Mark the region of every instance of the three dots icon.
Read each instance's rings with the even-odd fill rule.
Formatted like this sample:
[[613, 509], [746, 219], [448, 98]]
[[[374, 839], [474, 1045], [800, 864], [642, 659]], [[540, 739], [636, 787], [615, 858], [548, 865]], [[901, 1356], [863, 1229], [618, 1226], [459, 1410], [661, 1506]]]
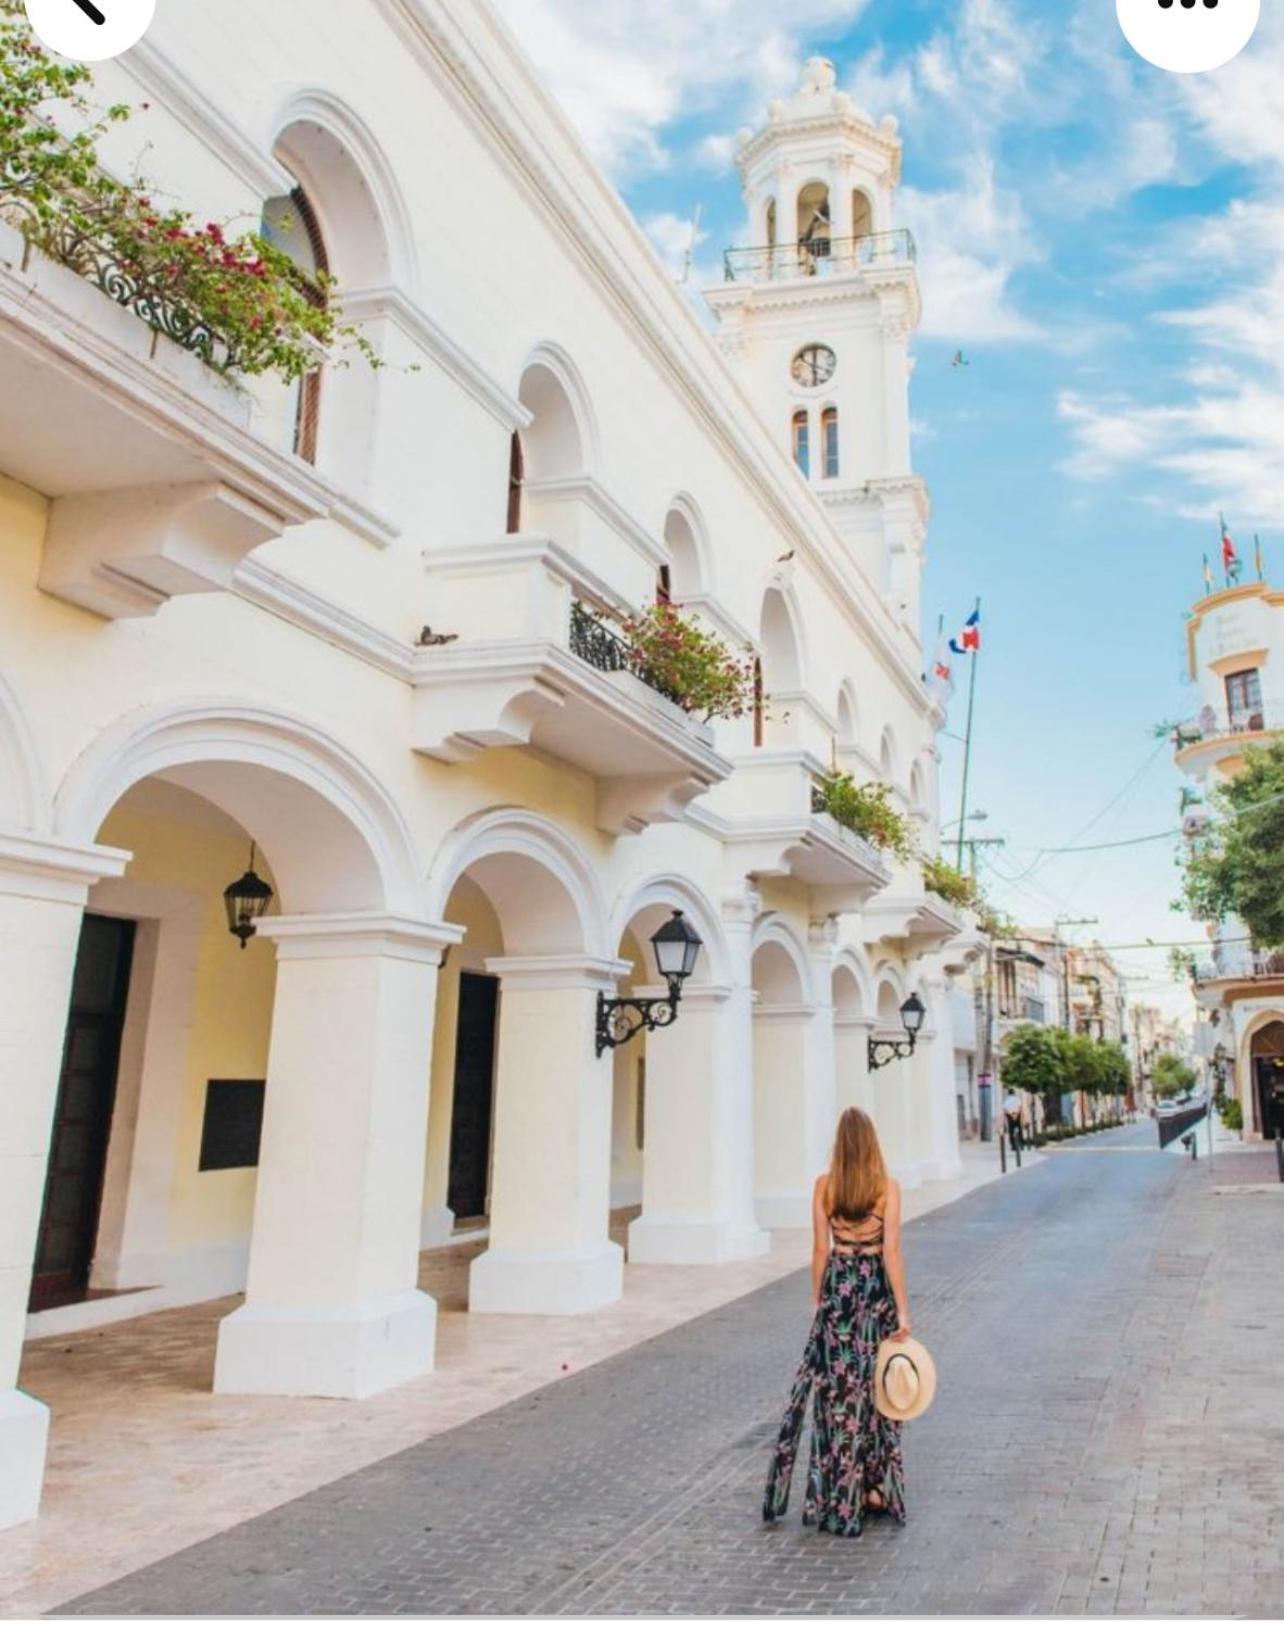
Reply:
[[[1175, 0], [1158, 0], [1159, 6], [1163, 9], [1171, 9]], [[1182, 7], [1186, 9], [1193, 9], [1198, 0], [1181, 0]], [[1215, 9], [1220, 0], [1203, 0], [1204, 6], [1208, 9]]]

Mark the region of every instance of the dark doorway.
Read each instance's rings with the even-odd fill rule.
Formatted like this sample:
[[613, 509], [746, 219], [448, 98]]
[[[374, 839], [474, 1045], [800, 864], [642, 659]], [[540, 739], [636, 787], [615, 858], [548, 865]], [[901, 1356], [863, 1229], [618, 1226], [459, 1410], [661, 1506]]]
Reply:
[[460, 972], [448, 1192], [447, 1201], [457, 1220], [482, 1218], [487, 1213], [498, 992], [498, 979], [487, 975]]
[[134, 922], [89, 914], [84, 918], [75, 967], [60, 1082], [52, 1127], [48, 1171], [34, 1267], [30, 1306], [33, 1311], [74, 1301], [86, 1294], [97, 1231], [134, 942]]
[[1264, 1139], [1273, 1140], [1278, 1130], [1284, 1133], [1284, 1056], [1257, 1057], [1254, 1062], [1258, 1120]]

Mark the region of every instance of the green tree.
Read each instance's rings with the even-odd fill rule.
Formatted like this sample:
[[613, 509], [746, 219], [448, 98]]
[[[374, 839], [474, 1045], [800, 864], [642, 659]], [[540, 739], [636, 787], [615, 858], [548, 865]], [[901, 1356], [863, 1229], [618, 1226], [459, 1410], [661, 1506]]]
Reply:
[[1192, 842], [1183, 861], [1183, 904], [1199, 919], [1216, 920], [1233, 913], [1245, 922], [1256, 946], [1272, 948], [1284, 945], [1284, 742], [1262, 748], [1250, 747], [1245, 751], [1243, 771], [1212, 794], [1210, 801], [1219, 818], [1210, 824], [1205, 835]]
[[1163, 1053], [1156, 1058], [1151, 1071], [1152, 1086], [1155, 1096], [1162, 1098], [1177, 1096], [1189, 1091], [1196, 1083], [1196, 1071], [1175, 1054]]
[[1038, 1095], [1044, 1099], [1046, 1123], [1057, 1123], [1060, 1119], [1060, 1096], [1066, 1089], [1066, 1064], [1061, 1031], [1034, 1024], [1021, 1024], [1012, 1030], [1005, 1040], [1002, 1057], [1001, 1078], [1005, 1087]]

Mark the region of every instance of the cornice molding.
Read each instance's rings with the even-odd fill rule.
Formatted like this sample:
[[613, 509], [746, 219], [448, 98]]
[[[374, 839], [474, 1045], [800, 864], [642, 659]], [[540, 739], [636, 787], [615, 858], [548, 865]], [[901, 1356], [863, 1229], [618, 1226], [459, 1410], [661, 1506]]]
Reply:
[[532, 413], [479, 366], [409, 294], [393, 285], [343, 291], [340, 298], [344, 316], [351, 321], [389, 320], [509, 432], [526, 428], [532, 420]]
[[408, 685], [414, 673], [415, 651], [409, 641], [400, 641], [321, 594], [302, 585], [252, 555], [240, 564], [232, 584], [238, 596]]
[[132, 47], [119, 65], [216, 155], [220, 157], [258, 199], [289, 193], [295, 183], [291, 174], [270, 155], [263, 152], [210, 101], [208, 84], [198, 85], [157, 45], [153, 36], [145, 36]]

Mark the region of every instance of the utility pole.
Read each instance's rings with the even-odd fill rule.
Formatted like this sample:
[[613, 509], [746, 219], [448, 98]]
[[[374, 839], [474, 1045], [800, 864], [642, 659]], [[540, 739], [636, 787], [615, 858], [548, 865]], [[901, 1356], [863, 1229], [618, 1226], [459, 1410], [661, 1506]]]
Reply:
[[995, 847], [1004, 847], [1007, 839], [999, 838], [967, 838], [963, 844], [969, 851], [969, 874], [974, 880], [977, 874], [976, 861], [976, 852], [978, 848]]

